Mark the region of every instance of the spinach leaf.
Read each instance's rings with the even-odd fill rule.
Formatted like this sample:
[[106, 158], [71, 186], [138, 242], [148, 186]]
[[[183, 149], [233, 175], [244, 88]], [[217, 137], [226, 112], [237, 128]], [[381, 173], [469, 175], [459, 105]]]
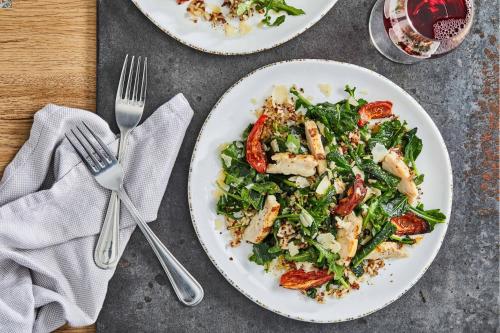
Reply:
[[253, 245], [253, 253], [250, 257], [249, 260], [254, 262], [259, 265], [263, 265], [265, 266], [269, 264], [274, 258], [278, 257], [278, 254], [274, 253], [270, 253], [269, 250], [271, 247], [267, 242], [263, 242], [263, 243]]
[[317, 289], [315, 288], [311, 288], [307, 290], [306, 293], [307, 296], [314, 299], [315, 297], [316, 299], [317, 293]]
[[344, 174], [348, 175], [352, 174], [352, 169], [346, 158], [335, 149], [334, 150], [327, 154], [327, 160], [335, 163], [335, 171], [339, 172], [340, 174]]
[[402, 137], [404, 133], [404, 126], [399, 120], [395, 119], [394, 120], [383, 122], [380, 126], [378, 132], [371, 136], [368, 145], [370, 150], [378, 143], [382, 144], [388, 149], [389, 149], [401, 143]]
[[370, 159], [363, 159], [360, 164], [361, 169], [367, 174], [372, 177], [381, 181], [382, 181], [390, 187], [388, 188], [395, 188], [398, 184], [400, 180], [396, 177], [382, 169], [380, 166]]
[[280, 188], [276, 183], [271, 181], [266, 181], [268, 182], [256, 183], [249, 184], [248, 183], [247, 188], [253, 191], [255, 191], [261, 194], [273, 194], [280, 193], [282, 192]]
[[390, 217], [399, 216], [403, 215], [408, 211], [409, 207], [406, 196], [405, 196], [401, 194], [397, 194], [393, 199], [387, 202], [381, 204], [381, 206], [386, 214]]
[[318, 254], [313, 247], [309, 247], [308, 249], [302, 250], [298, 254], [294, 256], [290, 256], [289, 254], [285, 254], [285, 258], [287, 261], [302, 262], [308, 262], [315, 263], [318, 259]]
[[[289, 5], [283, 0], [251, 0], [256, 6], [257, 10], [264, 10], [264, 19], [261, 21], [265, 24], [269, 26], [278, 26], [285, 21], [285, 15], [280, 16], [273, 22], [271, 22], [271, 17], [268, 13], [272, 10], [276, 12], [284, 12], [289, 15], [296, 16], [301, 15], [306, 13], [303, 10]], [[238, 11], [243, 13], [251, 7], [248, 5], [241, 6], [243, 7], [238, 6]]]
[[405, 142], [404, 153], [405, 162], [411, 166], [416, 174], [418, 174], [418, 170], [417, 170], [415, 162], [422, 150], [423, 146], [422, 140], [416, 136], [417, 131], [416, 127], [405, 134], [404, 139]]
[[409, 210], [413, 212], [416, 215], [426, 220], [430, 224], [431, 228], [432, 231], [434, 227], [434, 226], [439, 223], [445, 223], [446, 219], [446, 217], [439, 209], [425, 210], [423, 204], [420, 204], [415, 207], [409, 206]]

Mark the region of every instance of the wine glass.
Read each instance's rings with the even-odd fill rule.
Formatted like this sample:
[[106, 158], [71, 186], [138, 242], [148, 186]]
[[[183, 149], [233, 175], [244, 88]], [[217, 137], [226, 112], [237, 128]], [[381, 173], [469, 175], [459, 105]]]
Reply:
[[426, 59], [438, 57], [450, 52], [459, 46], [470, 31], [474, 14], [474, 7], [473, 0], [377, 0], [372, 10], [369, 22], [369, 29], [371, 40], [379, 52], [392, 61], [407, 64], [411, 64]]

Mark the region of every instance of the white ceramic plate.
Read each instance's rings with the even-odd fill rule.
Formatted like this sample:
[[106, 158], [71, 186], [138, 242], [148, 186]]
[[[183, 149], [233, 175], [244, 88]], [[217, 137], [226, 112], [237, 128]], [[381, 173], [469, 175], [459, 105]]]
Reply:
[[[215, 29], [207, 22], [194, 23], [187, 17], [186, 4], [178, 5], [175, 0], [132, 0], [135, 5], [157, 26], [166, 33], [181, 42], [189, 46], [202, 51], [211, 53], [229, 55], [254, 53], [275, 47], [299, 35], [321, 19], [333, 6], [338, 0], [288, 0], [287, 4], [303, 9], [306, 14], [298, 16], [291, 16], [287, 15], [286, 20], [281, 26], [270, 28], [259, 28], [255, 26], [258, 16], [252, 19], [253, 30], [248, 34], [241, 36], [227, 37], [222, 29]], [[218, 0], [207, 0], [208, 3], [222, 3]]]
[[[230, 235], [225, 231], [217, 230], [215, 221], [219, 218], [216, 214], [215, 181], [221, 169], [218, 151], [220, 145], [240, 138], [242, 131], [257, 118], [252, 111], [257, 107], [250, 100], [256, 97], [258, 106], [270, 93], [274, 84], [297, 85], [305, 89], [306, 96], [312, 96], [315, 103], [327, 100], [335, 102], [346, 97], [343, 87], [347, 84], [357, 87], [358, 95], [369, 101], [390, 100], [394, 103], [394, 112], [409, 123], [409, 127], [418, 127], [418, 135], [422, 138], [424, 147], [417, 161], [419, 171], [425, 174], [422, 200], [427, 208], [440, 208], [449, 218], [452, 204], [452, 172], [448, 154], [443, 140], [435, 124], [421, 106], [401, 88], [377, 73], [354, 65], [323, 60], [297, 60], [273, 64], [262, 68], [250, 74], [238, 82], [223, 95], [206, 120], [196, 144], [191, 163], [188, 190], [191, 214], [195, 230], [203, 247], [214, 264], [232, 285], [253, 301], [267, 309], [294, 319], [313, 322], [338, 322], [362, 317], [380, 309], [396, 300], [417, 282], [435, 258], [444, 238], [449, 223], [438, 225], [432, 233], [426, 235], [420, 244], [410, 249], [409, 258], [386, 262], [386, 267], [375, 277], [342, 299], [328, 298], [325, 304], [320, 304], [295, 291], [278, 287], [278, 277], [264, 272], [262, 267], [250, 262], [251, 246], [245, 243], [235, 249], [228, 246]], [[331, 97], [327, 98], [318, 89], [318, 83], [330, 83], [334, 88]]]

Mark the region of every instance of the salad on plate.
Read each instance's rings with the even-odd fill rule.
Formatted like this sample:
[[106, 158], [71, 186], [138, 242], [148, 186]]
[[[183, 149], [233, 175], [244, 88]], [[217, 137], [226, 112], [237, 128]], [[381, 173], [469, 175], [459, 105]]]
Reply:
[[188, 16], [193, 22], [204, 21], [209, 22], [215, 27], [223, 27], [227, 36], [244, 35], [252, 31], [252, 23], [257, 22], [260, 27], [275, 27], [284, 23], [287, 16], [296, 16], [305, 14], [304, 10], [290, 5], [283, 0], [219, 0], [215, 1], [195, 0], [176, 0], [179, 5], [186, 4], [186, 9]]
[[321, 303], [329, 295], [341, 297], [353, 289], [359, 289], [360, 283], [377, 274], [387, 259], [407, 258], [409, 247], [417, 246], [423, 234], [432, 232], [437, 225], [445, 222], [446, 216], [436, 209], [427, 210], [419, 200], [424, 176], [418, 170], [416, 160], [424, 147], [415, 127], [411, 128], [393, 112], [393, 103], [389, 101], [368, 101], [356, 97], [355, 88], [345, 86], [346, 98], [335, 103], [325, 102], [313, 104], [298, 87], [275, 86], [271, 95], [257, 111], [258, 119], [247, 127], [239, 140], [222, 145], [220, 152], [222, 170], [216, 182], [218, 189], [217, 213], [224, 216], [225, 225], [232, 237], [231, 246], [237, 246], [243, 241], [254, 245], [248, 259], [268, 271], [280, 273], [279, 285], [285, 288], [297, 290]]

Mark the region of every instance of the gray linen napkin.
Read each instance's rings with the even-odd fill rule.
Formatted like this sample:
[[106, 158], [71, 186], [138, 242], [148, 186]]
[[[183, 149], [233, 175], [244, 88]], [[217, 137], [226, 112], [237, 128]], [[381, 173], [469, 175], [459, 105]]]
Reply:
[[[108, 282], [115, 270], [103, 270], [97, 267], [93, 260], [93, 252], [101, 227], [110, 193], [97, 184], [64, 137], [65, 132], [83, 119], [116, 152], [117, 140], [105, 121], [91, 112], [49, 105], [35, 114], [30, 137], [7, 168], [0, 183], [0, 333], [49, 332], [67, 322], [72, 326], [88, 325], [96, 321], [106, 294]], [[162, 106], [140, 126], [131, 133], [125, 165], [125, 187], [131, 199], [147, 221], [155, 220], [160, 203], [187, 127], [194, 113], [183, 95], [179, 94]], [[136, 224], [126, 209], [122, 207], [120, 239], [121, 254]], [[47, 187], [47, 179], [54, 180]]]

